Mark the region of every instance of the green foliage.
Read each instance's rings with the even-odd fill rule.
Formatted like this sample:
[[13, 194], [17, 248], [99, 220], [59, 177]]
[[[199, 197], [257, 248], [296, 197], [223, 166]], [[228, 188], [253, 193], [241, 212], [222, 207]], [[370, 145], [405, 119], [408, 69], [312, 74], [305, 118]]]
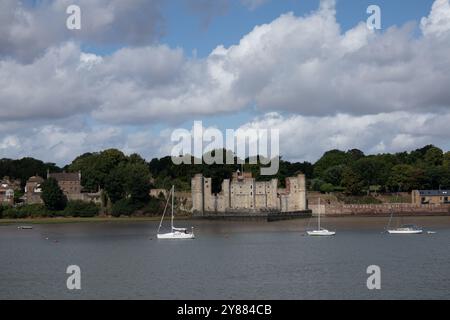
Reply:
[[390, 190], [395, 191], [410, 191], [416, 189], [420, 189], [423, 184], [424, 186], [425, 178], [425, 173], [423, 169], [406, 164], [395, 165], [392, 169], [390, 177], [387, 182]]
[[99, 188], [106, 189], [108, 178], [113, 170], [122, 163], [126, 162], [127, 158], [121, 151], [114, 149], [110, 149], [97, 153], [87, 153], [77, 158], [68, 166], [68, 170], [73, 172], [82, 171], [82, 184], [85, 191], [94, 192], [98, 191]]
[[[257, 181], [267, 181], [274, 178], [278, 179], [280, 187], [284, 187], [286, 178], [302, 172], [306, 175], [309, 189], [320, 192], [343, 192], [350, 198], [367, 194], [366, 202], [374, 201], [370, 195], [375, 192], [408, 192], [414, 189], [450, 189], [450, 152], [445, 152], [431, 144], [422, 148], [409, 152], [365, 156], [363, 152], [357, 149], [347, 151], [335, 150], [328, 151], [314, 164], [307, 162], [298, 162], [292, 163], [281, 159], [278, 173], [273, 176], [261, 176], [262, 158], [256, 158], [257, 164], [248, 164], [249, 159], [245, 159], [244, 171], [252, 173]], [[234, 172], [242, 169], [241, 160], [227, 150], [214, 150], [209, 153], [212, 158], [221, 158], [226, 163], [227, 156], [234, 159], [234, 164], [185, 164], [175, 165], [170, 156], [151, 160], [148, 164], [138, 153], [127, 156], [115, 148], [100, 152], [83, 154], [75, 159], [65, 170], [71, 172], [82, 171], [82, 183], [84, 192], [96, 192], [100, 189], [104, 190], [102, 197], [105, 212], [116, 216], [123, 215], [142, 214], [153, 215], [162, 213], [164, 200], [149, 197], [149, 188], [170, 189], [174, 184], [177, 191], [190, 191], [191, 178], [198, 172], [213, 179], [212, 193], [220, 193], [222, 181], [231, 178]], [[43, 185], [43, 199], [46, 206], [24, 206], [16, 208], [0, 208], [0, 216], [25, 217], [33, 215], [40, 216], [68, 215], [77, 216], [90, 216], [97, 215], [99, 211], [95, 205], [78, 202], [70, 202], [65, 210], [66, 200], [56, 181], [49, 179]], [[45, 177], [48, 169], [54, 173], [62, 170], [53, 164], [30, 158], [25, 158], [20, 160], [0, 159], [0, 177], [8, 176], [14, 179], [21, 179], [23, 187], [29, 176], [38, 175]], [[23, 195], [23, 191], [15, 191], [15, 202]], [[188, 156], [192, 163], [197, 159]]]
[[164, 211], [165, 201], [164, 197], [161, 197], [157, 198], [151, 197], [149, 201], [146, 206], [142, 209], [143, 214], [150, 216], [157, 216], [162, 215], [163, 211]]
[[321, 191], [321, 187], [325, 182], [323, 180], [319, 179], [312, 179], [310, 183], [310, 188], [312, 191], [316, 191], [320, 192]]
[[22, 201], [20, 199], [24, 194], [25, 193], [21, 190], [14, 190], [14, 203], [18, 203]]
[[335, 165], [337, 166], [332, 166], [326, 169], [323, 173], [323, 180], [330, 184], [335, 185], [340, 185], [341, 183], [343, 173], [346, 167], [345, 165]]
[[57, 181], [53, 178], [50, 178], [41, 185], [42, 189], [42, 193], [41, 197], [44, 202], [46, 209], [54, 211], [64, 210], [67, 204], [67, 199], [63, 192], [60, 188]]
[[116, 217], [125, 216], [130, 216], [134, 214], [135, 212], [143, 207], [143, 204], [134, 202], [129, 199], [121, 199], [113, 204], [112, 209], [112, 216]]
[[45, 163], [42, 161], [31, 158], [25, 158], [18, 160], [4, 159], [0, 159], [0, 177], [8, 176], [13, 179], [20, 179], [22, 186], [25, 186], [27, 180], [32, 176], [38, 175], [42, 177], [46, 176], [48, 169], [52, 172], [59, 172], [62, 170], [53, 163]]
[[424, 158], [426, 165], [431, 166], [439, 166], [443, 164], [444, 156], [443, 151], [440, 149], [436, 147], [432, 147], [426, 151]]
[[334, 191], [335, 189], [334, 185], [333, 185], [329, 183], [325, 183], [321, 185], [320, 190], [323, 193], [330, 193]]
[[15, 207], [6, 208], [3, 212], [3, 218], [10, 219], [36, 218], [39, 217], [50, 217], [59, 216], [63, 214], [60, 212], [55, 212], [48, 210], [44, 205], [37, 204], [33, 205], [30, 205]]
[[362, 193], [363, 192], [364, 182], [363, 182], [361, 177], [350, 168], [348, 166], [344, 171], [342, 175], [342, 185], [344, 188], [346, 194], [353, 195], [358, 195]]
[[64, 210], [64, 215], [68, 217], [93, 217], [98, 215], [100, 210], [99, 206], [94, 203], [85, 202], [81, 201], [69, 201], [65, 209]]
[[359, 197], [353, 196], [346, 196], [342, 197], [342, 196], [338, 199], [346, 204], [380, 204], [383, 202], [382, 201], [371, 196], [357, 196]]
[[450, 169], [450, 152], [446, 152], [443, 156], [443, 166], [448, 169]]

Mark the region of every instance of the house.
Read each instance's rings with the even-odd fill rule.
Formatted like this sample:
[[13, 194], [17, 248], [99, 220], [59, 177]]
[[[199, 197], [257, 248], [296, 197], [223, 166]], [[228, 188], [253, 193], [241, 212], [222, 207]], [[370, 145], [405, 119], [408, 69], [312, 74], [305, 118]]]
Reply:
[[412, 193], [412, 203], [415, 204], [419, 205], [426, 204], [450, 204], [450, 190], [414, 190]]
[[[64, 172], [60, 173], [53, 173], [47, 172], [47, 179], [51, 178], [55, 179], [68, 200], [73, 201], [78, 201], [93, 202], [99, 204], [102, 202], [101, 196], [102, 192], [101, 191], [94, 193], [82, 193], [81, 177], [81, 173], [68, 173]], [[41, 184], [44, 182], [44, 178], [37, 176], [32, 176], [27, 182], [25, 188], [25, 194], [22, 199], [28, 204], [42, 204], [43, 202], [41, 198], [42, 192]]]
[[47, 179], [52, 178], [57, 181], [59, 186], [63, 192], [69, 200], [82, 200], [82, 195], [81, 190], [82, 192], [81, 179], [81, 172], [75, 173], [68, 173], [64, 172], [60, 173], [53, 173], [47, 172]]
[[4, 177], [4, 178], [0, 180], [0, 205], [13, 205], [14, 203], [14, 194], [16, 190], [20, 190], [20, 181], [18, 180], [12, 180], [8, 177]]
[[28, 180], [25, 187], [25, 194], [23, 198], [22, 198], [25, 202], [27, 204], [39, 204], [43, 203], [42, 199], [41, 198], [42, 190], [41, 185], [44, 181], [43, 177], [37, 176], [33, 176], [28, 179]]

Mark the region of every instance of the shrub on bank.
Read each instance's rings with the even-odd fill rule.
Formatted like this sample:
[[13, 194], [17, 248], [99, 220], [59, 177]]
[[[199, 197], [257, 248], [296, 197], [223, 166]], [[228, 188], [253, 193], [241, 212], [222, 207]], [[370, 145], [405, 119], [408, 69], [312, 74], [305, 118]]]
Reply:
[[98, 215], [100, 210], [100, 207], [94, 203], [90, 202], [76, 201], [69, 201], [66, 207], [63, 212], [64, 216], [73, 217], [93, 217]]
[[35, 204], [33, 205], [28, 205], [17, 207], [10, 207], [3, 210], [3, 218], [14, 219], [32, 218], [41, 217], [51, 217], [56, 216], [59, 212], [52, 212], [46, 209], [44, 205]]
[[372, 196], [339, 196], [338, 199], [346, 204], [380, 204], [383, 202], [382, 201]]
[[134, 202], [128, 199], [122, 199], [113, 204], [112, 209], [112, 216], [116, 217], [125, 216], [130, 216], [134, 214], [135, 212], [143, 207], [143, 204], [136, 202]]
[[164, 199], [162, 199], [151, 197], [148, 203], [141, 210], [144, 215], [149, 216], [158, 216], [162, 214], [164, 210], [165, 203]]

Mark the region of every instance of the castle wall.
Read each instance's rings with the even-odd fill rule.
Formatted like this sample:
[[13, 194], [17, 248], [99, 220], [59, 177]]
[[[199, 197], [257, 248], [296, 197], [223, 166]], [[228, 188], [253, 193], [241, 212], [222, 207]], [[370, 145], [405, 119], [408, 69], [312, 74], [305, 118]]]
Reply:
[[201, 175], [196, 175], [191, 181], [192, 203], [193, 212], [197, 212], [201, 213], [204, 212], [204, 207], [203, 184], [204, 184], [203, 180], [203, 176], [200, 174]]
[[256, 182], [255, 179], [248, 175], [234, 175], [234, 180], [225, 179], [222, 184], [222, 191], [219, 195], [212, 194], [212, 178], [204, 178], [201, 174], [195, 176], [192, 180], [192, 192], [193, 212], [199, 214], [206, 212], [219, 212], [223, 213], [232, 210], [247, 210], [251, 211], [264, 210], [277, 210], [283, 212], [294, 212], [307, 210], [305, 175], [299, 175], [296, 177], [291, 177], [286, 180], [287, 189], [278, 189], [278, 180], [274, 179], [266, 182]]

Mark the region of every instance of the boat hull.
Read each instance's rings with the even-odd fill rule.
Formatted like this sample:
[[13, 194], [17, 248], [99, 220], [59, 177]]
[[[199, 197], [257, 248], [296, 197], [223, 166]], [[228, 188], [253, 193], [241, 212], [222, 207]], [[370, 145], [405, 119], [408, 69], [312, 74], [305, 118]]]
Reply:
[[403, 235], [422, 234], [423, 232], [423, 230], [388, 230], [389, 235], [390, 234]]
[[189, 233], [171, 232], [173, 233], [159, 234], [158, 233], [157, 238], [161, 240], [186, 240], [195, 239], [195, 235], [193, 233]]
[[329, 231], [325, 230], [320, 230], [322, 231], [309, 231], [306, 233], [310, 236], [317, 236], [315, 237], [322, 236], [335, 236], [336, 234], [336, 232]]

